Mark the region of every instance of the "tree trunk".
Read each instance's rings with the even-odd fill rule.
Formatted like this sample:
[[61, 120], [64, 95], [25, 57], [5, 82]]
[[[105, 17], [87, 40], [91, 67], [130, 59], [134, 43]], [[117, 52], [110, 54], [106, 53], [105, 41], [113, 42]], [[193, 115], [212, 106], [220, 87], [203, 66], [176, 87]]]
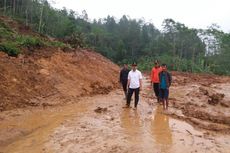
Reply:
[[4, 0], [4, 14], [6, 14], [6, 0]]
[[192, 61], [191, 70], [193, 73], [193, 67], [195, 64], [195, 47], [193, 47], [192, 56]]
[[28, 8], [27, 7], [25, 12], [26, 14], [26, 26], [28, 26]]
[[39, 23], [38, 32], [40, 33], [41, 32], [42, 24], [43, 12], [44, 8], [44, 4], [43, 3], [41, 10]]
[[34, 1], [33, 0], [30, 2], [29, 0], [29, 5], [28, 6], [30, 10], [30, 23], [33, 23], [33, 11], [34, 5]]
[[13, 14], [15, 14], [16, 6], [16, 0], [14, 0], [13, 3]]

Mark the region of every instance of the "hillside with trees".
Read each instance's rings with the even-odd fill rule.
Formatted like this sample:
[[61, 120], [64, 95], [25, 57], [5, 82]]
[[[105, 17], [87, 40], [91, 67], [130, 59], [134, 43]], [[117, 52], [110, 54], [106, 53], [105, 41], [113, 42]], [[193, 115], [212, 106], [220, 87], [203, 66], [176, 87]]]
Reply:
[[[118, 19], [112, 16], [95, 20], [89, 19], [86, 10], [81, 13], [64, 8], [56, 9], [46, 0], [0, 0], [0, 149], [0, 153], [50, 153], [54, 152], [61, 153], [142, 153], [162, 152], [169, 153], [188, 152], [192, 153], [215, 152], [224, 153], [230, 150], [230, 76], [219, 76], [214, 74], [225, 75], [230, 75], [230, 33], [224, 33], [215, 23], [206, 29], [194, 29], [172, 19], [165, 19], [160, 30], [151, 23], [147, 22], [143, 19], [133, 19], [126, 15]], [[154, 94], [149, 73], [155, 59], [167, 64], [172, 75], [172, 83], [170, 83], [169, 106], [168, 110], [163, 109], [162, 104]], [[138, 62], [138, 67], [143, 73], [142, 88], [135, 91], [135, 96], [131, 98], [131, 107], [126, 107], [127, 100], [119, 80], [120, 65], [134, 61]], [[140, 95], [138, 107], [133, 107], [137, 93]], [[169, 83], [166, 79], [165, 86]], [[167, 90], [164, 95], [166, 99]]]
[[[32, 27], [32, 29], [47, 36], [55, 38], [64, 42], [68, 43], [73, 47], [83, 47], [92, 48], [115, 62], [119, 64], [135, 61], [138, 61], [140, 68], [148, 71], [152, 66], [152, 61], [156, 59], [168, 64], [171, 70], [194, 72], [205, 72], [219, 74], [230, 74], [230, 63], [228, 60], [230, 57], [230, 34], [222, 32], [218, 26], [214, 24], [206, 29], [196, 29], [190, 28], [182, 23], [174, 21], [173, 19], [165, 19], [161, 26], [163, 26], [162, 30], [157, 29], [153, 23], [146, 22], [144, 19], [132, 19], [125, 15], [120, 19], [110, 16], [96, 20], [89, 19], [86, 10], [81, 13], [64, 8], [60, 10], [52, 7], [50, 3], [45, 0], [0, 0], [0, 8], [1, 14], [13, 17], [28, 26]], [[1, 41], [1, 48], [5, 48], [3, 40]], [[1, 27], [1, 37], [4, 32]]]

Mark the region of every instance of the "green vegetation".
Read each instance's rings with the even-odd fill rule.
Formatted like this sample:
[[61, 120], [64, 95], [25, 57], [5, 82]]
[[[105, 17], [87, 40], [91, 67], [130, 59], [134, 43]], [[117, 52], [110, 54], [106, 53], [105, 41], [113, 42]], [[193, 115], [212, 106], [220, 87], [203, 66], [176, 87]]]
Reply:
[[44, 46], [44, 42], [40, 39], [36, 37], [30, 36], [24, 36], [20, 35], [22, 36], [18, 36], [16, 40], [16, 41], [20, 46], [27, 47], [40, 47]]
[[0, 39], [0, 51], [2, 51], [6, 53], [10, 56], [12, 56], [16, 57], [21, 53], [20, 49], [23, 48], [28, 48], [31, 52], [33, 49], [34, 48], [38, 48], [47, 46], [54, 47], [67, 48], [71, 48], [71, 46], [66, 44], [62, 42], [57, 41], [53, 41], [43, 40], [42, 37], [40, 37], [29, 35], [21, 35], [16, 32], [11, 31], [9, 27], [3, 23], [1, 21], [0, 24], [0, 34], [1, 32]]
[[11, 28], [1, 20], [0, 21], [0, 51], [2, 51], [6, 53], [10, 56], [12, 56], [16, 57], [21, 53], [21, 49], [23, 48], [27, 48], [29, 51], [33, 51], [35, 49], [33, 48], [38, 48], [47, 46], [54, 47], [67, 48], [71, 48], [71, 46], [66, 44], [62, 42], [56, 41], [49, 41], [49, 40], [38, 36], [26, 35], [19, 34], [18, 32], [11, 30]]
[[151, 70], [154, 65], [154, 62], [157, 58], [162, 63], [166, 63], [168, 67], [169, 70], [178, 71], [186, 72], [203, 73], [212, 73], [209, 67], [204, 67], [203, 65], [204, 60], [201, 60], [200, 63], [195, 63], [191, 60], [182, 59], [178, 57], [171, 58], [173, 57], [166, 55], [161, 55], [163, 56], [149, 57], [142, 57], [139, 61], [139, 67], [140, 69], [145, 71], [146, 70]]
[[[0, 6], [4, 6], [1, 13], [19, 19], [24, 22], [25, 25], [30, 25], [34, 30], [39, 32], [42, 34], [57, 38], [68, 44], [72, 47], [89, 47], [94, 49], [98, 52], [119, 64], [135, 61], [139, 62], [139, 67], [144, 70], [150, 70], [155, 59], [159, 59], [163, 63], [167, 64], [171, 70], [212, 73], [230, 75], [230, 34], [222, 32], [217, 25], [212, 25], [206, 29], [196, 29], [190, 28], [181, 23], [177, 22], [172, 19], [165, 19], [163, 22], [163, 29], [161, 30], [157, 29], [152, 23], [146, 22], [142, 19], [139, 20], [130, 18], [124, 15], [121, 19], [116, 19], [110, 16], [89, 22], [88, 16], [86, 10], [81, 13], [65, 9], [55, 9], [45, 0], [17, 0], [14, 4], [9, 1], [0, 1]], [[36, 38], [32, 38], [23, 36], [17, 45], [26, 47], [31, 46], [53, 45], [60, 47], [64, 47], [66, 45], [58, 42], [50, 43], [44, 42]], [[11, 35], [12, 31], [0, 28], [1, 37], [8, 37]]]
[[8, 42], [4, 43], [0, 43], [0, 51], [2, 51], [6, 53], [11, 56], [17, 57], [20, 52], [20, 51], [17, 46], [16, 43]]
[[6, 39], [10, 38], [10, 37], [12, 34], [13, 33], [8, 26], [7, 26], [2, 22], [0, 20], [0, 39], [6, 38]]
[[54, 47], [67, 48], [71, 48], [71, 46], [59, 41], [52, 41], [44, 43], [48, 46]]

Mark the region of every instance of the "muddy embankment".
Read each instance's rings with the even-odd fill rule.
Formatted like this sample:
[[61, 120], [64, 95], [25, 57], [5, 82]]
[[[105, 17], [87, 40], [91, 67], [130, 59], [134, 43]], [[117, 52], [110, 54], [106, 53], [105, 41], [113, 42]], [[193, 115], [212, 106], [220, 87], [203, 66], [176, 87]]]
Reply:
[[77, 50], [74, 52], [67, 53], [57, 48], [42, 48], [44, 49], [33, 51], [37, 54], [29, 55], [22, 55], [17, 58], [7, 56], [5, 53], [0, 52], [0, 98], [1, 96], [0, 105], [0, 111], [11, 110], [11, 109], [28, 107], [41, 106], [43, 107], [57, 105], [61, 105], [66, 103], [75, 102], [71, 99], [76, 99], [82, 96], [88, 96], [98, 94], [104, 94], [108, 93], [113, 89], [118, 87], [118, 77], [119, 67], [99, 54], [88, 50]]
[[230, 77], [224, 77], [212, 75], [204, 74], [205, 75], [199, 74], [193, 74], [185, 73], [173, 72], [173, 83], [170, 89], [170, 100], [171, 106], [170, 110], [168, 114], [175, 117], [188, 121], [194, 125], [205, 129], [220, 132], [226, 133], [230, 134]]

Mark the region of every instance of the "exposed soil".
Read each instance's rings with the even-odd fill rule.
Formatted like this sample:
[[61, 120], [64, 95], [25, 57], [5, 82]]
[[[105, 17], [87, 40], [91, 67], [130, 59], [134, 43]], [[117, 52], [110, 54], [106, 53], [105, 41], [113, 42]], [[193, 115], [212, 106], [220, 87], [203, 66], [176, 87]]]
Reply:
[[[45, 56], [32, 55], [30, 56], [22, 56], [18, 58], [9, 57], [0, 51], [0, 95], [1, 99], [0, 104], [0, 111], [10, 110], [11, 109], [33, 106], [61, 105], [71, 101], [71, 97], [78, 97], [97, 94], [106, 94], [110, 91], [118, 86], [118, 75], [119, 67], [100, 55], [92, 51], [86, 50], [77, 50], [71, 53], [65, 53], [53, 48], [47, 48], [42, 52], [52, 52], [52, 54]], [[53, 97], [54, 101], [44, 102], [48, 97], [51, 98]], [[56, 101], [55, 98], [57, 95], [63, 99]]]
[[[8, 56], [0, 50], [0, 112], [17, 108], [20, 108], [40, 106], [62, 105], [71, 102], [73, 97], [90, 96], [97, 94], [108, 94], [113, 89], [118, 88], [118, 77], [119, 67], [110, 61], [94, 51], [83, 49], [70, 49], [70, 52], [60, 48], [35, 46], [34, 48], [22, 47], [19, 49], [22, 51], [18, 58]], [[33, 31], [28, 27], [18, 21], [5, 16], [0, 16], [0, 22], [4, 23], [4, 27], [13, 32], [12, 37], [14, 38], [13, 34], [34, 37], [36, 36], [44, 41], [53, 41], [45, 36], [41, 36], [40, 34]], [[0, 41], [4, 41], [10, 38], [2, 38]], [[48, 103], [46, 99], [50, 99]], [[56, 100], [58, 96], [59, 100]]]
[[[63, 106], [59, 106], [53, 107], [49, 106], [42, 108], [37, 107], [32, 110], [24, 109], [5, 111], [0, 114], [1, 122], [0, 127], [1, 131], [0, 136], [0, 150], [5, 153], [28, 153], [32, 152], [41, 153], [49, 153], [53, 152], [62, 153], [91, 153], [95, 152], [100, 153], [138, 153], [142, 152], [149, 153], [157, 152], [170, 153], [182, 153], [187, 152], [191, 153], [216, 152], [228, 153], [230, 149], [229, 139], [230, 135], [203, 129], [189, 124], [182, 120], [175, 119], [167, 115], [174, 108], [170, 106], [169, 112], [164, 112], [161, 105], [157, 104], [155, 99], [150, 98], [151, 92], [148, 80], [145, 80], [144, 89], [141, 93], [140, 102], [137, 110], [121, 108], [125, 105], [124, 95], [121, 89], [113, 91], [106, 95], [98, 95], [90, 97], [79, 98], [73, 97], [74, 103]], [[48, 98], [47, 101], [52, 100]]]
[[171, 88], [171, 93], [170, 100], [172, 105], [172, 109], [170, 109], [169, 114], [179, 118], [184, 119], [194, 124], [195, 125], [205, 129], [212, 130], [225, 133], [230, 133], [230, 106], [229, 108], [230, 102], [230, 77], [223, 77], [212, 75], [207, 75], [190, 74], [174, 72], [173, 74], [174, 78], [174, 82]]

